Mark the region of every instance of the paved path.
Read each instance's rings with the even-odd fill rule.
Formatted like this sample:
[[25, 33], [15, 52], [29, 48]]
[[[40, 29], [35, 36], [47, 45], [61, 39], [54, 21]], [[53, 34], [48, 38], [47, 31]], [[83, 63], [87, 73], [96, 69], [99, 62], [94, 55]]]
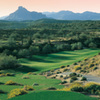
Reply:
[[[100, 77], [95, 76], [91, 75], [82, 75], [87, 78], [87, 81], [100, 83]], [[66, 75], [68, 75], [73, 72], [65, 72], [61, 74]]]

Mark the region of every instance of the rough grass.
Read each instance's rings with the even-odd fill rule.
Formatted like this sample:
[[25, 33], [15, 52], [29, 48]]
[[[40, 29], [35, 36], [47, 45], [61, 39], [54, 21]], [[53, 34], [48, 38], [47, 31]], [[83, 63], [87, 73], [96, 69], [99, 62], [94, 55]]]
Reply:
[[28, 94], [21, 96], [10, 99], [11, 100], [29, 100], [29, 98], [32, 100], [98, 100], [96, 98], [92, 98], [79, 93], [71, 92], [57, 91], [44, 91], [46, 92], [42, 91], [44, 92], [37, 92], [39, 93], [33, 92], [35, 93]]

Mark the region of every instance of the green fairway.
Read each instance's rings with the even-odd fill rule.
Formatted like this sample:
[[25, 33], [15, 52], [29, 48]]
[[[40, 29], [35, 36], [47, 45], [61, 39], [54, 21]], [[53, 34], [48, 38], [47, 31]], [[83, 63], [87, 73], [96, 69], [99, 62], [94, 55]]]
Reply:
[[45, 71], [52, 69], [58, 68], [62, 65], [74, 64], [72, 63], [76, 62], [80, 60], [83, 60], [84, 58], [91, 57], [99, 53], [97, 52], [100, 52], [100, 51], [99, 49], [93, 50], [95, 49], [86, 49], [82, 50], [70, 51], [65, 51], [57, 53], [56, 53], [45, 55], [40, 56], [34, 55], [32, 59], [31, 60], [29, 59], [20, 59], [21, 64], [26, 66], [21, 69], [18, 70], [24, 72], [30, 71], [34, 71], [38, 72]]
[[71, 92], [57, 91], [44, 91], [46, 92], [41, 92], [28, 94], [21, 96], [10, 99], [11, 100], [98, 100], [96, 98], [92, 98], [79, 93]]
[[[38, 83], [40, 85], [38, 86], [33, 86], [33, 87], [35, 90], [35, 92], [39, 92], [39, 93], [31, 93], [31, 92], [27, 95], [22, 96], [22, 98], [34, 98], [34, 96], [37, 96], [37, 99], [34, 100], [52, 100], [51, 99], [53, 98], [49, 99], [49, 95], [49, 92], [46, 93], [48, 94], [44, 94], [47, 92], [42, 92], [39, 91], [47, 91], [45, 90], [49, 87], [56, 87], [58, 89], [64, 88], [64, 86], [58, 84], [62, 81], [54, 79], [48, 79], [43, 76], [39, 75], [29, 75], [26, 73], [30, 72], [34, 72], [38, 73], [44, 71], [46, 71], [52, 69], [58, 68], [62, 65], [64, 65], [73, 64], [73, 63], [88, 57], [91, 57], [98, 54], [100, 51], [99, 49], [94, 50], [92, 49], [86, 49], [82, 50], [70, 51], [65, 51], [57, 53], [45, 55], [40, 55], [42, 56], [37, 55], [33, 56], [34, 57], [30, 60], [31, 59], [19, 59], [19, 60], [24, 67], [19, 68], [15, 70], [17, 72], [15, 76], [10, 76], [0, 77], [0, 82], [4, 83], [10, 80], [14, 81], [15, 82], [20, 83], [24, 85], [31, 85], [31, 87], [34, 83]], [[55, 97], [61, 96], [56, 94], [58, 93], [62, 93], [61, 97], [58, 98], [64, 98], [58, 100], [64, 100], [68, 97], [69, 98], [68, 100], [74, 100], [76, 99], [70, 99], [71, 97], [73, 98], [74, 96], [74, 95], [76, 93], [68, 93], [73, 96], [68, 96], [67, 93], [67, 92], [62, 92], [58, 91], [59, 92], [52, 92], [54, 91], [50, 92], [50, 94], [53, 95], [54, 100], [58, 99]], [[0, 89], [4, 91], [9, 93], [10, 91], [11, 90], [17, 88], [23, 88], [23, 86], [6, 85], [2, 85], [4, 84], [0, 85]], [[81, 94], [77, 94], [77, 92], [75, 96], [80, 98], [83, 96], [83, 97], [87, 99], [77, 99], [78, 100], [93, 100], [91, 99], [92, 98], [88, 99], [90, 97], [85, 96]], [[0, 100], [6, 100], [7, 98], [7, 94], [0, 94]], [[30, 78], [28, 79], [22, 79], [23, 76], [27, 76]], [[14, 74], [14, 71], [8, 70], [6, 70], [6, 72], [13, 72]], [[47, 95], [48, 95], [48, 97], [48, 99], [46, 99], [47, 97], [47, 96], [45, 96], [41, 97], [43, 93], [43, 95]], [[14, 100], [23, 100], [21, 99], [17, 99], [11, 99]], [[39, 99], [37, 95], [41, 95]], [[29, 99], [22, 99], [24, 100], [28, 100]], [[17, 97], [19, 98], [21, 97]], [[44, 99], [42, 99], [43, 97]], [[92, 99], [94, 100], [96, 99]]]

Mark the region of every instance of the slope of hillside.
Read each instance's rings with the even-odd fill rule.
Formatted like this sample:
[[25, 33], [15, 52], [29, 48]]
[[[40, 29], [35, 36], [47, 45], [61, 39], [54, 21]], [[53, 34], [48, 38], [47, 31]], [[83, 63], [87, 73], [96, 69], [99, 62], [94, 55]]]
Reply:
[[78, 72], [79, 73], [90, 74], [96, 76], [100, 76], [100, 52], [99, 54], [91, 58], [85, 58], [84, 60], [77, 63], [75, 64], [77, 65], [71, 65], [70, 68], [71, 66], [71, 71]]

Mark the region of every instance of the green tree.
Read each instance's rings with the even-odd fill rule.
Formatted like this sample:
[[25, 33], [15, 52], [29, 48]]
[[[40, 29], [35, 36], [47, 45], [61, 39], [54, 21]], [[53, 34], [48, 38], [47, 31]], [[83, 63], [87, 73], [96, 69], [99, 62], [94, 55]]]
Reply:
[[0, 57], [0, 69], [14, 69], [20, 66], [20, 64], [19, 64], [17, 59], [15, 59], [17, 58], [10, 55], [8, 56], [4, 54], [1, 54]]

